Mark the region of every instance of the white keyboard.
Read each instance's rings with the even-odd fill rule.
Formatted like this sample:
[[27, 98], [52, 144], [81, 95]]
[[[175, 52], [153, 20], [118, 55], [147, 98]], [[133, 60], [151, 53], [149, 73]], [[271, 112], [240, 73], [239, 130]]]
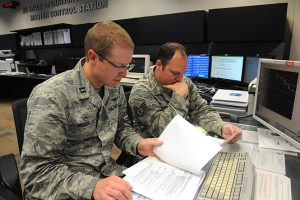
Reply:
[[126, 78], [122, 78], [120, 82], [123, 83], [135, 84], [139, 79], [130, 78], [124, 77]]
[[196, 199], [197, 200], [250, 200], [252, 196], [253, 185], [254, 181], [254, 168], [251, 162], [250, 157], [248, 153], [235, 153], [231, 152], [229, 153], [221, 152], [216, 155], [210, 168], [210, 170]]
[[127, 74], [126, 78], [137, 79], [139, 79], [143, 77], [143, 75], [139, 74]]

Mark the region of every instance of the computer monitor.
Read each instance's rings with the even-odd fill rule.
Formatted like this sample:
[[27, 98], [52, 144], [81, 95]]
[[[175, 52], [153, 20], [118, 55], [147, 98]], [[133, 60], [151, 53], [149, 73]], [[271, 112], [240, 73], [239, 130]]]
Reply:
[[211, 57], [211, 73], [210, 77], [213, 78], [242, 82], [242, 77], [243, 67], [244, 57], [242, 56], [217, 56], [215, 55]]
[[132, 61], [135, 65], [135, 67], [128, 72], [127, 77], [138, 78], [142, 77], [145, 74], [147, 74], [150, 66], [150, 55], [142, 54], [134, 54], [132, 57]]
[[253, 79], [257, 77], [257, 73], [259, 62], [259, 57], [246, 57], [244, 73], [244, 83], [245, 83], [249, 84]]
[[253, 114], [253, 118], [255, 119], [299, 148], [300, 148], [300, 82], [300, 62], [266, 59], [260, 59], [259, 68]]
[[185, 76], [193, 78], [208, 78], [209, 74], [209, 68], [210, 60], [210, 56], [206, 55], [189, 55], [188, 58], [187, 69], [185, 73], [184, 74]]

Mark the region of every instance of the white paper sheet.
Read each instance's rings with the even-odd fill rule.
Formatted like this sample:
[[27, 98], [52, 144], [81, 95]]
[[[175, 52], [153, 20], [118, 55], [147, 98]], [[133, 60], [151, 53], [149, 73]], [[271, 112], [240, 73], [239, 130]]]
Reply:
[[263, 170], [257, 169], [256, 170], [256, 174], [255, 195], [255, 200], [290, 200], [292, 199], [291, 194], [291, 182], [289, 178], [283, 175]]
[[[222, 152], [249, 152], [254, 149], [254, 147], [257, 145], [255, 144], [238, 141], [233, 144], [226, 144], [222, 145]], [[225, 140], [223, 139], [212, 137], [213, 140], [218, 144], [222, 144]]]
[[258, 148], [256, 148], [251, 151], [250, 150], [250, 155], [252, 162], [255, 166], [256, 168], [274, 172], [277, 173], [279, 173], [285, 175], [286, 173], [285, 158], [284, 153], [273, 150]]
[[200, 174], [202, 167], [218, 153], [221, 149], [220, 145], [213, 141], [211, 137], [200, 133], [195, 127], [180, 116], [176, 115], [168, 125], [160, 136], [159, 139], [163, 141], [163, 144], [160, 146], [155, 148], [154, 151], [159, 158], [168, 163], [179, 168], [184, 169], [191, 172], [196, 174]]
[[277, 150], [295, 152], [300, 153], [300, 149], [298, 149], [293, 145], [289, 142], [280, 136], [278, 135], [273, 134], [271, 130], [258, 128], [257, 130], [258, 134], [259, 143], [259, 147], [264, 148], [272, 149]]
[[259, 140], [258, 142], [258, 135], [257, 131], [253, 131], [243, 130], [242, 133], [242, 137], [241, 135], [240, 141], [250, 143], [258, 144]]
[[169, 200], [179, 199], [177, 200], [193, 199], [199, 187], [205, 176], [203, 170], [200, 176], [194, 174], [177, 168], [157, 160], [157, 158], [149, 157], [124, 171], [123, 173], [125, 174], [124, 180], [128, 181], [132, 187], [134, 192], [143, 195], [143, 197], [136, 195], [135, 196], [136, 199], [140, 199], [145, 197], [156, 200], [162, 200], [160, 199]]

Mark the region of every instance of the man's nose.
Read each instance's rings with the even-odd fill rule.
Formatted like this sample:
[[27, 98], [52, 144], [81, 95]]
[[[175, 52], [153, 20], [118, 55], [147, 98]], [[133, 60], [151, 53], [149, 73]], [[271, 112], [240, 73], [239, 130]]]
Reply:
[[183, 74], [179, 75], [177, 78], [176, 76], [176, 81], [179, 82], [181, 82], [183, 77]]
[[126, 70], [122, 71], [121, 70], [120, 74], [122, 77], [126, 77], [128, 73], [128, 71]]

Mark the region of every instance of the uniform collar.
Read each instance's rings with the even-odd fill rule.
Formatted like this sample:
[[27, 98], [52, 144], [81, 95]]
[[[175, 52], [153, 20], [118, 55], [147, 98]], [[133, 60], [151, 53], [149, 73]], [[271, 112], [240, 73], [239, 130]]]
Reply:
[[[90, 102], [96, 106], [99, 107], [101, 106], [102, 99], [101, 98], [98, 94], [99, 90], [97, 90], [92, 86], [90, 82], [87, 78], [85, 74], [83, 72], [83, 65], [85, 62], [85, 58], [81, 58], [74, 68], [74, 76], [73, 74], [74, 85], [76, 85], [76, 89], [78, 98], [81, 99], [85, 99], [89, 98]], [[104, 100], [108, 95], [108, 91], [106, 86], [102, 86], [104, 87]]]

